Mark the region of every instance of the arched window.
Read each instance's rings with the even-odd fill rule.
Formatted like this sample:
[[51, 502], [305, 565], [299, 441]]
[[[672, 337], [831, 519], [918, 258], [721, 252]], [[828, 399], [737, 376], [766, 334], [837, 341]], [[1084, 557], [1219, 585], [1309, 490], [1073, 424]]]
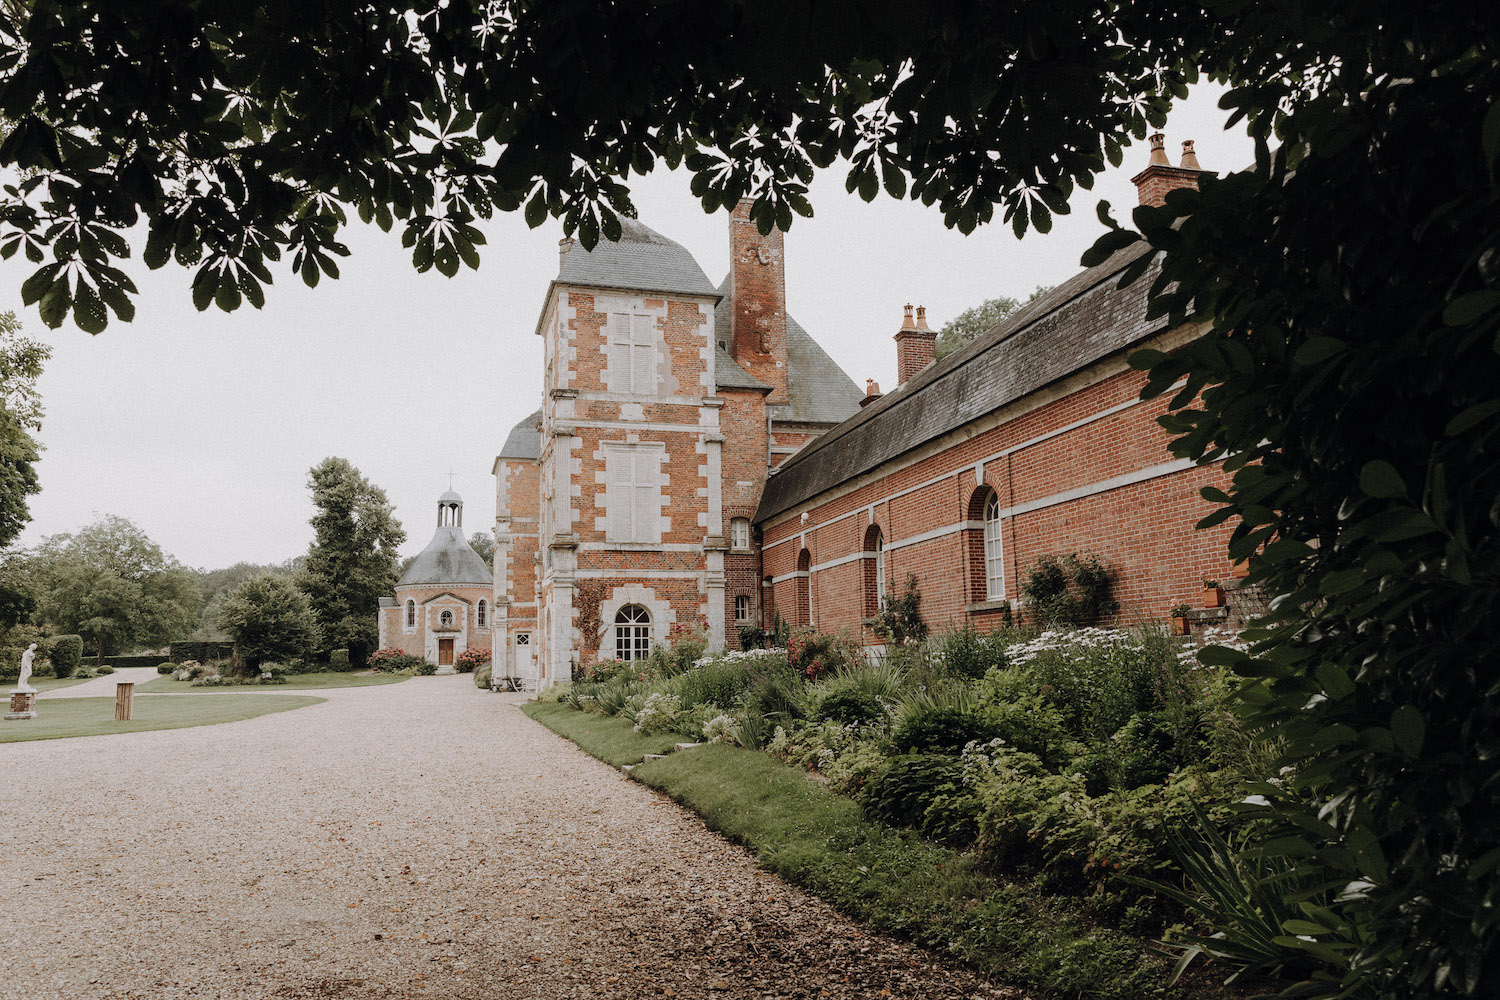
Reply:
[[730, 545], [732, 549], [741, 550], [748, 550], [750, 546], [750, 521], [746, 518], [732, 518], [730, 528]]
[[866, 531], [863, 546], [864, 559], [863, 590], [864, 615], [868, 618], [878, 613], [886, 591], [886, 574], [885, 555], [882, 530], [879, 526], [871, 524]]
[[628, 661], [646, 658], [650, 654], [651, 638], [650, 616], [645, 608], [638, 605], [627, 605], [619, 610], [615, 618], [615, 659]]
[[416, 606], [414, 600], [410, 599], [406, 603], [405, 626], [408, 629], [414, 629], [416, 625]]
[[998, 495], [991, 492], [984, 508], [983, 528], [984, 560], [987, 598], [993, 600], [1005, 597], [1002, 524]]
[[440, 615], [440, 619], [439, 619], [441, 626], [446, 628], [452, 626], [454, 618], [452, 612], [448, 610], [444, 610]]
[[810, 552], [805, 548], [800, 551], [795, 582], [796, 586], [796, 602], [793, 614], [793, 626], [812, 626], [810, 599]]
[[480, 627], [487, 627], [487, 605], [485, 599], [479, 599], [477, 606], [477, 625]]

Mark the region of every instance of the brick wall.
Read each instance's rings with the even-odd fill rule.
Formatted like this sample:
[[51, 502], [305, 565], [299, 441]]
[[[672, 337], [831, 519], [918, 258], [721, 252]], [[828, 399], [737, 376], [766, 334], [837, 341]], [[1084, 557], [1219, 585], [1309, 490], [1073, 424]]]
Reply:
[[808, 503], [762, 525], [764, 573], [776, 579], [772, 603], [790, 621], [804, 583], [796, 577], [797, 560], [805, 544], [812, 570], [808, 588], [812, 622], [822, 630], [847, 630], [875, 641], [862, 624], [872, 604], [873, 560], [864, 555], [870, 525], [878, 525], [884, 538], [888, 593], [900, 591], [909, 572], [918, 579], [924, 619], [935, 631], [969, 622], [987, 627], [999, 621], [1002, 609], [985, 593], [981, 509], [988, 490], [996, 491], [1003, 512], [1004, 597], [1013, 600], [1037, 557], [1050, 553], [1095, 552], [1119, 574], [1115, 590], [1124, 621], [1164, 617], [1177, 602], [1195, 602], [1204, 578], [1227, 579], [1232, 571], [1224, 551], [1230, 525], [1197, 533], [1192, 526], [1211, 509], [1198, 490], [1226, 479], [1219, 468], [1181, 467], [1166, 451], [1169, 436], [1155, 421], [1166, 401], [1139, 402], [1144, 375], [1126, 370], [1118, 359], [1102, 363], [1080, 380], [1084, 388], [986, 427], [985, 420]]
[[787, 399], [787, 353], [784, 239], [782, 232], [774, 226], [767, 236], [761, 236], [755, 223], [749, 219], [750, 200], [744, 199], [735, 207], [730, 220], [730, 295], [733, 311], [731, 355], [749, 373], [773, 389], [768, 401], [783, 404]]

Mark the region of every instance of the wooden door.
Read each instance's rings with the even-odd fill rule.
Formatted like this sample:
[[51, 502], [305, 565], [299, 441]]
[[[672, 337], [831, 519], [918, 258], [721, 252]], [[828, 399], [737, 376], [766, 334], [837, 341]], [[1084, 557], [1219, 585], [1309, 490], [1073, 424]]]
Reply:
[[454, 662], [454, 640], [451, 638], [439, 638], [438, 663], [439, 666], [451, 666]]

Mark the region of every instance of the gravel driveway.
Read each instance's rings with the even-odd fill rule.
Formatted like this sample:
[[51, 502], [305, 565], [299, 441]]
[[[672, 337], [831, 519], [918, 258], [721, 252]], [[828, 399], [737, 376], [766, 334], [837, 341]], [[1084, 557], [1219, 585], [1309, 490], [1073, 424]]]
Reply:
[[483, 693], [462, 676], [413, 678], [399, 685], [327, 691], [327, 703], [227, 725], [3, 745], [0, 844], [7, 860], [0, 916], [0, 998], [349, 998], [910, 997], [1010, 996], [923, 952], [864, 934], [827, 907], [756, 868], [748, 854], [706, 831], [696, 817], [591, 758], [521, 714], [513, 697]]

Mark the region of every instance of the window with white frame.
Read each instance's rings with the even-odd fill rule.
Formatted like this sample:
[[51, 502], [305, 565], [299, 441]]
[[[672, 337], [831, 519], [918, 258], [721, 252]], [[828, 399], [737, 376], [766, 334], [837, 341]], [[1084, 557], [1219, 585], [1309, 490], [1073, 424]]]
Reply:
[[442, 628], [448, 628], [453, 625], [454, 617], [451, 611], [445, 610], [440, 613], [439, 621]]
[[652, 316], [620, 312], [609, 313], [609, 366], [608, 389], [612, 392], [654, 396], [657, 392], [657, 354], [655, 320]]
[[606, 537], [609, 542], [630, 542], [661, 543], [661, 460], [664, 452], [660, 446], [641, 446], [617, 445], [606, 448]]
[[1003, 549], [1002, 540], [1002, 524], [998, 495], [992, 493], [985, 504], [983, 526], [984, 555], [987, 599], [999, 599], [1004, 597]]
[[730, 525], [730, 544], [732, 549], [750, 549], [750, 521], [746, 518], [732, 518]]
[[747, 595], [738, 595], [735, 599], [735, 619], [739, 622], [746, 622], [750, 620], [751, 614], [751, 598]]
[[414, 630], [416, 626], [416, 606], [414, 600], [410, 599], [406, 602], [405, 625], [406, 630]]
[[878, 611], [886, 595], [886, 560], [882, 534], [877, 533], [873, 541], [875, 557], [875, 585], [876, 607]]
[[477, 604], [476, 622], [479, 627], [487, 627], [487, 605], [485, 599], [480, 599]]
[[626, 605], [616, 614], [614, 626], [615, 636], [615, 659], [626, 661], [644, 659], [650, 655], [651, 638], [650, 615], [646, 609], [638, 605]]

